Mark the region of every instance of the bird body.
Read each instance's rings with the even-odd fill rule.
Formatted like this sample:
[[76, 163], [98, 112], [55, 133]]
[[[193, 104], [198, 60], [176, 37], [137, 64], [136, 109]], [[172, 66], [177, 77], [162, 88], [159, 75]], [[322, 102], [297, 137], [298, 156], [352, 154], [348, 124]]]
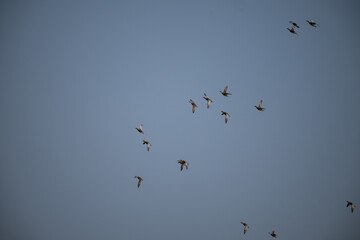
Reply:
[[204, 93], [204, 97], [203, 97], [207, 102], [207, 108], [211, 107], [210, 106], [210, 103], [213, 102], [206, 94], [207, 93]]
[[317, 27], [319, 25], [317, 23], [312, 20], [306, 20], [309, 24], [310, 25], [313, 27]]
[[243, 222], [240, 223], [244, 225], [244, 234], [246, 234], [247, 230], [249, 227], [247, 223]]
[[190, 99], [189, 103], [191, 103], [193, 107], [192, 108], [192, 112], [194, 113], [195, 112], [195, 108], [198, 107], [192, 99]]
[[150, 147], [151, 146], [152, 146], [150, 143], [150, 142], [143, 140], [143, 144], [147, 144], [147, 151], [149, 151]]
[[347, 203], [346, 207], [352, 206], [351, 207], [351, 213], [353, 213], [354, 209], [356, 206], [353, 202], [349, 201], [347, 201]]
[[271, 232], [269, 232], [270, 235], [275, 238], [277, 237], [277, 233], [276, 235], [274, 230]]
[[143, 124], [140, 124], [139, 128], [134, 128], [137, 130], [139, 130], [137, 131], [143, 134], [144, 134], [144, 133], [142, 129], [143, 128]]
[[295, 28], [293, 26], [290, 30], [290, 28], [286, 28], [293, 34], [296, 34], [297, 36], [297, 32], [293, 29]]
[[228, 95], [232, 95], [232, 94], [227, 92], [228, 86], [226, 86], [223, 91], [219, 91], [223, 96], [228, 97]]
[[289, 21], [292, 25], [298, 28], [301, 28], [297, 25], [299, 24], [294, 23], [296, 22], [290, 21]]
[[230, 116], [227, 112], [223, 111], [220, 112], [222, 112], [221, 115], [225, 115], [225, 123], [227, 123]]
[[143, 180], [141, 177], [137, 176], [133, 177], [138, 179], [138, 183], [137, 187], [139, 188], [141, 184], [141, 183]]
[[181, 164], [181, 167], [180, 169], [182, 172], [184, 165], [188, 171], [188, 167], [189, 163], [184, 160], [178, 160], [178, 163]]
[[260, 102], [258, 106], [255, 105], [255, 108], [260, 111], [264, 111], [266, 109], [262, 107], [262, 100], [260, 100]]

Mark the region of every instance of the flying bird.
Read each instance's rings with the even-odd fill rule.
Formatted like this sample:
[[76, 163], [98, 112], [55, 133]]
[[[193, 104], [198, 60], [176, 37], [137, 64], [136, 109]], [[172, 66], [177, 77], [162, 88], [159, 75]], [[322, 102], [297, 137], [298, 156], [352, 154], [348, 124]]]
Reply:
[[290, 21], [289, 21], [292, 25], [298, 28], [301, 28], [297, 25], [299, 24], [294, 23], [296, 22]]
[[297, 32], [293, 29], [295, 28], [293, 26], [290, 30], [290, 28], [286, 28], [293, 34], [296, 34], [297, 36]]
[[255, 105], [255, 108], [260, 111], [264, 111], [266, 109], [262, 107], [262, 100], [260, 100], [260, 102], [258, 106]]
[[351, 207], [351, 213], [353, 213], [354, 209], [356, 206], [353, 202], [349, 201], [347, 201], [347, 203], [346, 207], [352, 206]]
[[220, 111], [223, 113], [220, 115], [225, 115], [225, 122], [226, 124], [230, 116], [227, 112], [223, 111]]
[[244, 234], [246, 234], [247, 230], [249, 227], [247, 223], [243, 222], [240, 223], [244, 225]]
[[147, 144], [147, 151], [149, 151], [150, 147], [151, 146], [152, 146], [150, 143], [150, 142], [143, 140], [143, 144]]
[[210, 106], [210, 103], [213, 102], [206, 94], [207, 93], [204, 93], [204, 97], [203, 97], [207, 102], [207, 108], [211, 107]]
[[138, 186], [137, 184], [138, 188], [139, 188], [141, 184], [141, 183], [143, 180], [141, 177], [137, 176], [133, 177], [136, 178], [140, 181], [138, 181]]
[[232, 94], [227, 92], [228, 86], [226, 86], [222, 92], [221, 90], [219, 91], [223, 96], [227, 97], [228, 95], [232, 95]]
[[189, 163], [184, 160], [178, 160], [178, 163], [181, 164], [181, 167], [180, 169], [182, 172], [184, 165], [188, 171], [188, 167]]
[[143, 128], [143, 124], [140, 124], [139, 128], [134, 128], [137, 130], [139, 130], [137, 131], [143, 134], [144, 134], [144, 133], [142, 129]]
[[269, 232], [270, 235], [275, 238], [277, 237], [277, 233], [276, 235], [274, 230], [271, 232]]
[[306, 20], [309, 24], [310, 25], [313, 27], [315, 27], [319, 26], [317, 23], [312, 20]]
[[198, 107], [192, 99], [190, 99], [189, 103], [191, 103], [193, 107], [192, 110], [193, 114], [195, 112], [195, 108]]

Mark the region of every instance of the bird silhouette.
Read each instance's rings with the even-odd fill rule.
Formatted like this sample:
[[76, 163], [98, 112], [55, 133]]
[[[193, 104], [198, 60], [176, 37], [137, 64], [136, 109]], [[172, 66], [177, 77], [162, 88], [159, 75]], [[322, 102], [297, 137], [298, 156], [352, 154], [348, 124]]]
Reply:
[[221, 90], [219, 91], [223, 96], [228, 97], [228, 95], [232, 95], [232, 94], [227, 92], [228, 86], [226, 86], [222, 92]]
[[312, 20], [306, 20], [309, 24], [310, 25], [313, 27], [315, 27], [319, 26], [317, 23]]
[[294, 23], [296, 22], [290, 21], [289, 21], [292, 25], [298, 28], [301, 28], [297, 25], [299, 24]]
[[220, 115], [225, 115], [225, 123], [227, 123], [230, 116], [227, 112], [223, 111], [220, 111], [223, 113]]
[[275, 238], [277, 237], [277, 233], [276, 235], [274, 230], [271, 232], [269, 232], [270, 235]]
[[194, 113], [195, 112], [195, 108], [198, 107], [192, 99], [190, 99], [189, 103], [191, 103], [193, 107], [192, 108], [192, 112]]
[[247, 230], [249, 227], [247, 223], [243, 222], [240, 223], [244, 225], [244, 234], [246, 234]]
[[188, 167], [189, 163], [184, 160], [178, 160], [178, 163], [181, 164], [180, 170], [182, 171], [184, 166], [185, 166], [188, 171]]
[[137, 176], [133, 177], [138, 179], [138, 183], [137, 187], [139, 188], [141, 184], [141, 183], [143, 180], [141, 177]]
[[134, 128], [137, 130], [139, 130], [137, 131], [143, 134], [144, 134], [144, 133], [142, 129], [143, 128], [143, 124], [140, 124], [139, 128]]
[[204, 93], [204, 97], [203, 97], [207, 102], [207, 108], [211, 107], [210, 106], [210, 103], [213, 102], [206, 94], [207, 93]]
[[354, 209], [356, 206], [353, 202], [349, 201], [347, 201], [347, 203], [346, 207], [352, 206], [351, 207], [351, 213], [353, 213]]
[[150, 142], [143, 140], [143, 144], [147, 144], [147, 151], [149, 151], [150, 147], [151, 146], [152, 146], [150, 143]]
[[262, 107], [262, 100], [260, 100], [260, 102], [258, 106], [255, 105], [255, 108], [260, 111], [264, 111], [266, 109]]
[[294, 34], [298, 35], [296, 31], [295, 31], [293, 26], [290, 30], [290, 28], [286, 28], [293, 34]]

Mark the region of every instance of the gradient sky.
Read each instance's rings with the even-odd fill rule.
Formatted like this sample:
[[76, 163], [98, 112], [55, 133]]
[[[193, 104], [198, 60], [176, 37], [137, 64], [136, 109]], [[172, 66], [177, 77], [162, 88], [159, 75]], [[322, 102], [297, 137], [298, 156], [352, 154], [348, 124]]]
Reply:
[[[311, 240], [360, 239], [360, 93], [360, 34], [358, 30], [360, 6], [359, 1], [267, 0], [226, 1], [220, 0], [148, 1], [144, 0], [114, 1], [0, 1], [0, 238], [8, 240], [119, 239], [135, 240], [146, 239], [168, 240], [197, 239], [271, 239], [268, 232], [275, 229], [280, 239]], [[300, 25], [297, 36], [287, 31], [291, 19]], [[347, 199], [359, 205], [353, 214], [345, 207]], [[202, 95], [205, 91], [214, 102], [208, 110]], [[189, 162], [189, 170], [180, 171], [179, 158]], [[219, 93], [227, 84], [232, 95], [226, 99]], [[200, 106], [193, 115], [191, 111], [190, 97]], [[228, 111], [231, 116], [226, 126], [220, 110]], [[262, 98], [265, 111], [260, 113], [254, 107]], [[320, 26], [315, 29], [306, 23], [306, 19], [314, 19]], [[241, 221], [248, 222], [250, 229], [244, 237]], [[149, 153], [142, 143], [143, 138], [153, 143]], [[144, 181], [138, 190], [135, 175], [143, 177]], [[134, 129], [143, 123], [144, 136]]]

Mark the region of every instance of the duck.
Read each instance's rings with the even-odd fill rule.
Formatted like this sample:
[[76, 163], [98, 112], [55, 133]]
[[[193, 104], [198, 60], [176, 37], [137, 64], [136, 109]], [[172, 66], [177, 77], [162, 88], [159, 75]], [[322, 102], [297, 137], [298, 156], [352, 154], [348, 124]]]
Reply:
[[226, 124], [230, 116], [227, 112], [223, 111], [220, 111], [223, 113], [220, 115], [225, 115], [225, 122]]
[[306, 20], [309, 24], [310, 25], [313, 27], [315, 27], [319, 26], [317, 23], [312, 20]]
[[294, 34], [298, 35], [296, 31], [295, 31], [293, 26], [290, 30], [290, 28], [286, 28], [293, 34]]
[[244, 225], [244, 234], [246, 234], [247, 230], [249, 227], [247, 223], [243, 222], [240, 223]]
[[289, 21], [289, 23], [290, 23], [297, 28], [300, 28], [299, 25], [292, 21]]
[[204, 97], [203, 97], [207, 102], [207, 108], [211, 107], [210, 106], [210, 103], [213, 102], [206, 94], [207, 93], [204, 93]]
[[142, 131], [143, 125], [144, 124], [140, 124], [139, 128], [135, 128], [137, 131], [143, 134], [144, 134], [143, 129]]
[[184, 166], [185, 166], [188, 171], [188, 167], [189, 163], [184, 160], [178, 160], [178, 163], [181, 164], [180, 170], [182, 171]]
[[137, 187], [139, 188], [141, 184], [141, 182], [144, 180], [142, 178], [138, 176], [134, 176], [134, 178], [137, 178], [139, 180], [138, 183]]
[[269, 232], [270, 235], [275, 238], [277, 237], [277, 233], [276, 235], [274, 230], [271, 232]]
[[222, 92], [221, 90], [219, 91], [223, 96], [228, 97], [228, 95], [232, 95], [232, 94], [227, 92], [228, 86], [226, 86]]
[[349, 201], [347, 201], [347, 203], [346, 207], [352, 206], [351, 207], [351, 213], [353, 213], [354, 209], [356, 206], [353, 202]]
[[198, 107], [192, 99], [190, 99], [189, 103], [191, 103], [193, 107], [192, 110], [193, 114], [195, 112], [195, 108]]
[[150, 142], [143, 140], [143, 144], [147, 144], [147, 151], [149, 151], [150, 147], [151, 146], [152, 146], [150, 143]]
[[260, 102], [258, 106], [255, 105], [255, 108], [260, 111], [264, 111], [266, 109], [262, 107], [262, 101], [264, 100], [260, 100]]

